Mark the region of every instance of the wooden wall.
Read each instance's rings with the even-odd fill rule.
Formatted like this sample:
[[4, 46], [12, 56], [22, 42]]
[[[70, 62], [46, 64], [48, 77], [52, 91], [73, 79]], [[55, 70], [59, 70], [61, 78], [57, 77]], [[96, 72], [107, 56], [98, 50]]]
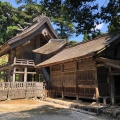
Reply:
[[110, 95], [109, 92], [109, 85], [108, 72], [108, 68], [106, 68], [103, 66], [99, 67], [97, 69], [98, 73], [97, 71], [98, 75], [97, 73], [98, 78], [98, 82], [99, 92], [100, 96], [109, 96]]
[[74, 96], [75, 98], [76, 94], [76, 62], [68, 62], [70, 63], [65, 63], [63, 67], [63, 80], [64, 94], [66, 96]]
[[91, 60], [88, 60], [84, 61], [78, 62], [78, 68], [77, 75], [78, 87], [79, 93], [79, 97], [84, 98], [86, 98], [95, 99], [96, 95], [95, 97], [96, 93], [95, 86], [95, 72], [96, 74], [95, 69], [96, 71], [95, 66], [95, 62]]
[[55, 65], [51, 67], [51, 74], [50, 72], [51, 76], [52, 90], [52, 94], [59, 95], [61, 95], [62, 87], [62, 71], [61, 73], [62, 69], [62, 66], [60, 65]]
[[58, 64], [58, 65], [51, 66], [51, 77], [52, 89], [52, 93], [56, 95], [61, 95], [62, 97], [62, 90], [64, 96], [74, 97], [78, 96], [80, 98], [96, 99], [96, 85], [95, 76], [96, 72], [95, 63], [93, 60], [88, 59], [88, 60], [81, 61], [77, 62], [70, 62], [62, 64]]
[[33, 38], [29, 41], [21, 45], [14, 49], [9, 52], [9, 61], [13, 61], [15, 56], [16, 56], [17, 59], [23, 59], [34, 60], [36, 62], [40, 62], [41, 60], [40, 61], [41, 57], [40, 59], [40, 54], [38, 54], [31, 51], [35, 49], [36, 49], [42, 46], [48, 42], [49, 41], [45, 40], [41, 34], [39, 34]]

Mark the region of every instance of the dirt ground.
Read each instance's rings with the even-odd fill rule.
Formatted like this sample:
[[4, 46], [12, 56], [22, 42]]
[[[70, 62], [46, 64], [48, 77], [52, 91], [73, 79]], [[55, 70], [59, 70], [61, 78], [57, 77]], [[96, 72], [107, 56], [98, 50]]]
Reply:
[[16, 100], [4, 101], [0, 102], [0, 120], [113, 120], [113, 119], [109, 117], [99, 116], [94, 116], [86, 114], [83, 113], [70, 110], [69, 108], [62, 105], [58, 105], [56, 104], [43, 101], [37, 100], [30, 100], [24, 99], [26, 100]]

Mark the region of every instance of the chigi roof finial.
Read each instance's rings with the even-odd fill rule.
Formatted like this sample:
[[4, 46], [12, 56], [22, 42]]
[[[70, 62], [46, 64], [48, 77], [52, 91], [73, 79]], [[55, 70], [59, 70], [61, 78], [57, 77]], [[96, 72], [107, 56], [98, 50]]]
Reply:
[[46, 13], [42, 13], [42, 16], [46, 16]]
[[38, 21], [38, 22], [42, 20], [41, 19], [42, 17], [46, 17], [46, 13], [42, 13], [41, 15], [33, 19], [33, 22]]

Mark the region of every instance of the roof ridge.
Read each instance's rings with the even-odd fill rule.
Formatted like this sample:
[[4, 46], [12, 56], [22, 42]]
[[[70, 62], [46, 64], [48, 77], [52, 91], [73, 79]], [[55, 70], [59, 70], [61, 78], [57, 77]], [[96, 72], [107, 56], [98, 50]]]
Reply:
[[64, 41], [68, 41], [65, 39], [51, 39], [49, 40], [55, 42], [59, 42], [62, 41], [60, 42]]
[[64, 49], [66, 49], [77, 46], [77, 45], [84, 44], [89, 42], [94, 41], [98, 39], [109, 35], [110, 34], [106, 33], [104, 34], [103, 34], [97, 37], [90, 40], [89, 38], [89, 40], [80, 42], [73, 45], [68, 46]]
[[45, 15], [47, 14], [42, 13], [42, 14], [38, 16], [33, 19], [33, 23], [37, 21], [37, 22], [41, 21], [41, 19], [45, 18], [49, 18]]

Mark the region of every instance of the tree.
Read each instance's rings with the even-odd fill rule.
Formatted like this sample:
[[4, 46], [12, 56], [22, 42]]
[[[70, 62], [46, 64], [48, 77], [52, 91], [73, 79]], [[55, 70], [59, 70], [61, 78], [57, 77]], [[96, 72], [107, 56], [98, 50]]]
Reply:
[[66, 6], [70, 9], [69, 10], [72, 10], [72, 12], [70, 11], [69, 14], [71, 18], [71, 21], [75, 23], [76, 23], [76, 35], [83, 34], [87, 33], [85, 32], [90, 33], [96, 32], [98, 31], [94, 29], [96, 24], [99, 24], [99, 21], [98, 20], [100, 16], [99, 17], [98, 4], [94, 2], [96, 1], [94, 0], [66, 0], [66, 4], [65, 2]]
[[108, 28], [108, 32], [111, 34], [116, 34], [120, 32], [120, 0], [109, 0], [108, 4], [105, 6], [101, 7], [101, 20], [102, 18], [103, 22], [110, 23], [109, 27]]
[[0, 0], [0, 34], [1, 32], [0, 37], [0, 44], [2, 44], [11, 37], [7, 34], [8, 32], [7, 31], [8, 27], [12, 26], [14, 26], [14, 32], [18, 30], [16, 28], [15, 30], [16, 27], [14, 25], [18, 23], [19, 23], [19, 19], [17, 17], [18, 13], [17, 15], [17, 9], [13, 7], [11, 7], [13, 6], [9, 4], [11, 3], [5, 2], [1, 2]]
[[88, 33], [85, 33], [83, 39], [83, 41], [86, 41], [90, 40], [91, 37], [90, 36]]
[[90, 41], [91, 40], [102, 35], [103, 33], [99, 30], [98, 32], [91, 34], [85, 33], [83, 39], [84, 43], [86, 41]]
[[120, 19], [118, 19], [117, 17], [115, 18], [111, 21], [109, 26], [108, 27], [108, 32], [111, 34], [116, 34], [120, 33]]
[[22, 16], [23, 18], [24, 16], [24, 21], [29, 22], [31, 23], [33, 19], [34, 18], [39, 15], [41, 14], [40, 5], [37, 4], [37, 0], [16, 0], [17, 5], [18, 4], [22, 3], [22, 4], [19, 8], [18, 6], [18, 10]]
[[69, 9], [68, 8], [65, 4], [65, 3], [60, 0], [43, 0], [40, 2], [42, 7], [42, 11], [44, 11], [47, 15], [47, 16], [51, 18], [52, 22], [57, 26], [56, 30], [58, 34], [61, 38], [65, 38], [67, 39], [71, 37], [75, 32], [74, 24], [72, 22], [70, 18], [69, 14], [71, 10]]
[[68, 46], [71, 46], [78, 43], [77, 41], [73, 40], [72, 40], [68, 42]]

